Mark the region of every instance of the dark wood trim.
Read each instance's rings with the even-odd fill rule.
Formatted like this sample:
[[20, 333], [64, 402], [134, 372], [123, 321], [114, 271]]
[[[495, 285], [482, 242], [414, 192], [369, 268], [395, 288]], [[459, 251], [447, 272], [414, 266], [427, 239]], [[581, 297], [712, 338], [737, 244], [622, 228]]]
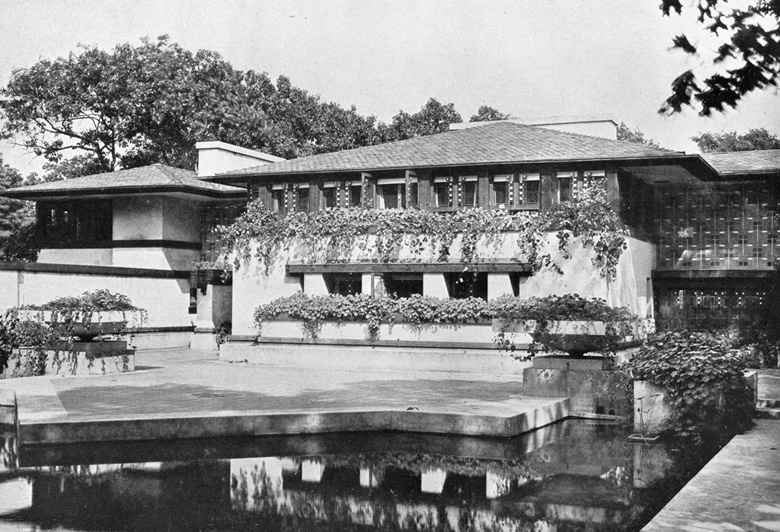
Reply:
[[192, 333], [195, 329], [194, 324], [189, 326], [171, 326], [151, 327], [129, 328], [125, 331], [129, 334], [163, 333], [183, 332], [187, 332]]
[[740, 279], [757, 280], [770, 278], [775, 275], [775, 271], [771, 269], [765, 270], [653, 270], [652, 275], [653, 281], [678, 280], [725, 279]]
[[462, 272], [465, 268], [482, 273], [521, 273], [529, 275], [533, 272], [531, 263], [509, 262], [492, 262], [470, 263], [448, 262], [420, 263], [407, 263], [399, 262], [397, 263], [314, 263], [310, 264], [296, 263], [290, 263], [286, 265], [287, 274], [346, 273], [437, 273]]
[[137, 239], [131, 240], [88, 240], [80, 241], [76, 240], [64, 241], [41, 241], [41, 249], [74, 249], [127, 248], [159, 248], [182, 249], [200, 251], [202, 248], [202, 242], [191, 242], [175, 240], [159, 239], [155, 240]]
[[[367, 340], [355, 339], [299, 339], [275, 337], [229, 336], [227, 342], [235, 342], [263, 344], [318, 345], [351, 346], [387, 347], [403, 348], [444, 349], [471, 349], [486, 350], [498, 352], [497, 344], [478, 342], [457, 342], [435, 341], [411, 341], [379, 340], [371, 343]], [[527, 350], [529, 346], [525, 344], [516, 344], [516, 349]]]
[[246, 196], [246, 190], [243, 185], [237, 186], [236, 191], [213, 191], [183, 186], [161, 186], [157, 187], [152, 185], [140, 187], [104, 187], [84, 189], [31, 191], [9, 189], [2, 191], [1, 196], [17, 199], [31, 200], [48, 199], [56, 199], [66, 197], [87, 198], [91, 196], [109, 196], [142, 194], [147, 195], [153, 195], [167, 193], [180, 193], [217, 199], [241, 198]]
[[52, 273], [74, 275], [86, 275], [107, 276], [174, 279], [189, 279], [190, 271], [160, 270], [111, 266], [80, 265], [18, 262], [0, 262], [0, 271], [19, 271], [35, 273]]

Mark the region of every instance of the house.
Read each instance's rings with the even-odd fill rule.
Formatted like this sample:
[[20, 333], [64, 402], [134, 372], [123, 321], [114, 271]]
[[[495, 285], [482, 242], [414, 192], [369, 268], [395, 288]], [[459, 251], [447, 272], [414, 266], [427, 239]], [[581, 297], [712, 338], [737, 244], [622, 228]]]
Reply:
[[[284, 161], [265, 154], [220, 143], [199, 143], [199, 174], [158, 165], [5, 191], [4, 196], [37, 201], [42, 236], [47, 239], [38, 264], [26, 268], [59, 268], [62, 275], [76, 275], [66, 268], [114, 268], [103, 273], [120, 275], [122, 267], [149, 276], [151, 270], [175, 277], [180, 294], [166, 305], [176, 313], [175, 323], [199, 322], [203, 333], [211, 334], [222, 319], [232, 319], [234, 343], [254, 342], [257, 332], [251, 316], [258, 305], [300, 291], [308, 294], [393, 292], [400, 295], [420, 294], [443, 298], [475, 295], [489, 300], [507, 293], [523, 297], [573, 292], [589, 297], [600, 297], [655, 322], [659, 328], [729, 326], [743, 321], [748, 303], [760, 299], [778, 253], [780, 150], [700, 155], [682, 153], [614, 140], [615, 122], [601, 121], [529, 125], [510, 121], [481, 123], [431, 136]], [[535, 270], [517, 247], [517, 235], [507, 230], [488, 242], [478, 242], [475, 261], [458, 258], [464, 234], [456, 235], [448, 258], [443, 259], [432, 251], [413, 250], [404, 240], [389, 258], [376, 255], [376, 235], [355, 236], [363, 252], [352, 250], [334, 260], [306, 253], [298, 243], [280, 251], [270, 269], [259, 268], [256, 259], [245, 260], [232, 277], [232, 290], [214, 277], [202, 282], [188, 272], [195, 261], [212, 261], [219, 252], [212, 228], [230, 221], [241, 211], [247, 199], [260, 199], [267, 209], [280, 212], [314, 212], [332, 208], [415, 209], [448, 215], [477, 207], [490, 211], [531, 214], [568, 199], [590, 185], [604, 186], [608, 202], [632, 231], [613, 277], [605, 279], [592, 264], [592, 251], [573, 248], [562, 275], [549, 269]], [[486, 345], [452, 337], [441, 339], [452, 347]], [[414, 339], [387, 339], [389, 345], [416, 346]], [[557, 261], [553, 234], [543, 243]], [[272, 342], [299, 341], [293, 338], [269, 337]], [[357, 345], [364, 341], [358, 334], [346, 342]], [[25, 293], [17, 279], [11, 293]], [[462, 283], [465, 271], [471, 272], [469, 283]]]

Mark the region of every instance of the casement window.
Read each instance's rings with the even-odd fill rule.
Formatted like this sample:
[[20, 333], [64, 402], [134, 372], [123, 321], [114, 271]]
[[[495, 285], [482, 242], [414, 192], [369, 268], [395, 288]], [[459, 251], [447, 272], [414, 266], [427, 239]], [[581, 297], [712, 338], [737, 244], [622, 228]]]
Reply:
[[574, 195], [574, 189], [577, 172], [556, 172], [557, 194], [557, 198], [558, 202], [570, 201]]
[[603, 169], [598, 171], [587, 171], [583, 173], [584, 182], [585, 186], [591, 186], [598, 185], [606, 188], [606, 173]]
[[493, 177], [492, 182], [492, 200], [494, 205], [505, 208], [510, 206], [513, 202], [513, 175], [498, 175]]
[[343, 296], [356, 295], [362, 293], [362, 275], [351, 273], [324, 273], [323, 277], [329, 293]]
[[522, 204], [527, 205], [539, 204], [540, 200], [540, 174], [525, 174], [521, 175], [521, 188]]
[[433, 184], [433, 207], [438, 208], [452, 207], [452, 177], [435, 177]]
[[377, 208], [382, 209], [392, 209], [412, 207], [417, 206], [418, 201], [417, 178], [410, 178], [402, 177], [400, 178], [381, 178], [377, 180], [376, 194], [377, 198]]
[[339, 183], [335, 182], [327, 182], [323, 184], [321, 199], [321, 209], [332, 208], [339, 207], [340, 191]]
[[386, 273], [384, 276], [384, 284], [386, 293], [393, 297], [409, 297], [413, 295], [423, 295], [423, 274], [419, 273]]
[[445, 276], [450, 298], [455, 299], [463, 299], [471, 297], [475, 297], [487, 300], [488, 291], [487, 288], [487, 273], [477, 272], [465, 271], [460, 273], [446, 273]]
[[285, 184], [273, 184], [271, 192], [271, 209], [275, 212], [284, 212], [288, 209], [287, 188]]
[[360, 181], [350, 181], [352, 182], [347, 182], [346, 187], [348, 191], [347, 204], [348, 207], [360, 207], [362, 203], [362, 185]]
[[477, 196], [478, 190], [478, 176], [462, 176], [459, 181], [459, 205], [465, 207], [476, 207], [478, 204]]
[[110, 200], [96, 200], [94, 201], [64, 202], [38, 202], [37, 209], [39, 220], [39, 230], [43, 238], [49, 240], [72, 241], [95, 241], [112, 239], [112, 204]]
[[295, 184], [293, 189], [294, 209], [299, 212], [309, 212], [310, 204], [310, 192], [308, 183], [301, 183], [299, 184]]

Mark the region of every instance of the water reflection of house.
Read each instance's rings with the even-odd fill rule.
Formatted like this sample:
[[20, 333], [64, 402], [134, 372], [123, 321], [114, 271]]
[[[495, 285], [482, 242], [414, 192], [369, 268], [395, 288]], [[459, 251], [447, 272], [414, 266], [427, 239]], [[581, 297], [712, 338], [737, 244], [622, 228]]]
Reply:
[[[151, 312], [148, 332], [178, 336], [178, 342], [192, 339], [193, 325], [209, 336], [221, 322], [231, 318], [236, 336], [255, 334], [251, 312], [260, 303], [301, 290], [310, 294], [373, 292], [377, 278], [399, 295], [418, 293], [440, 297], [519, 295], [572, 292], [609, 299], [613, 304], [629, 306], [637, 315], [655, 318], [659, 327], [731, 326], [743, 319], [748, 304], [762, 298], [763, 285], [778, 254], [780, 150], [723, 154], [692, 155], [617, 141], [612, 121], [530, 126], [509, 122], [489, 123], [432, 136], [285, 161], [267, 155], [219, 143], [201, 143], [198, 175], [159, 165], [4, 191], [3, 196], [36, 201], [43, 246], [39, 265], [3, 265], [0, 274], [3, 307], [36, 302], [97, 287], [124, 292]], [[587, 183], [604, 185], [610, 202], [634, 233], [613, 284], [607, 287], [584, 256], [561, 277], [532, 274], [515, 249], [496, 248], [465, 291], [458, 282], [464, 265], [419, 261], [314, 263], [291, 259], [275, 277], [244, 271], [234, 277], [232, 291], [221, 276], [190, 271], [195, 260], [211, 260], [218, 252], [213, 227], [233, 220], [248, 199], [260, 198], [270, 210], [309, 212], [331, 207], [418, 208], [444, 213], [475, 207], [530, 213], [574, 196]]]

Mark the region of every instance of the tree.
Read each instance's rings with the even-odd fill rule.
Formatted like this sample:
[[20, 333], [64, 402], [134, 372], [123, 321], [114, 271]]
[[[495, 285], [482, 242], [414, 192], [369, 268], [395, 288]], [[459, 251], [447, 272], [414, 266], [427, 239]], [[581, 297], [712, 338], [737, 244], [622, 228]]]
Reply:
[[644, 134], [638, 129], [631, 130], [625, 123], [621, 122], [617, 129], [617, 140], [630, 142], [644, 145], [655, 148], [661, 148], [654, 140], [645, 138]]
[[[34, 238], [35, 216], [34, 205], [30, 202], [0, 198], [0, 261], [35, 261], [38, 252], [33, 243]], [[22, 185], [23, 181], [21, 174], [15, 169], [3, 163], [2, 157], [0, 154], [0, 190], [4, 190]]]
[[[716, 39], [720, 44], [713, 56], [705, 59], [702, 69], [714, 68], [714, 73], [705, 74], [707, 78], [699, 79], [700, 75], [693, 68], [681, 74], [672, 83], [672, 93], [658, 112], [666, 114], [680, 112], [684, 106], [700, 107], [700, 115], [709, 116], [713, 111], [723, 111], [726, 106], [734, 108], [742, 97], [751, 91], [777, 85], [780, 74], [780, 0], [754, 0], [745, 7], [725, 8], [726, 0], [697, 0], [694, 4], [698, 12], [698, 20], [704, 27], [707, 35]], [[700, 51], [686, 35], [677, 35], [673, 41], [673, 46], [691, 55], [700, 55]], [[682, 11], [681, 0], [661, 0], [662, 13], [668, 17], [673, 10], [679, 15]]]
[[702, 133], [691, 138], [698, 146], [701, 151], [705, 153], [714, 152], [727, 152], [757, 150], [761, 150], [780, 149], [780, 139], [777, 135], [771, 134], [764, 128], [755, 128], [740, 136], [736, 131], [716, 133]]
[[506, 120], [510, 118], [510, 115], [502, 113], [492, 107], [483, 105], [478, 109], [477, 113], [470, 118], [469, 122], [495, 121]]
[[269, 97], [269, 104], [267, 114], [269, 121], [269, 139], [271, 152], [282, 157], [291, 158], [346, 149], [375, 144], [381, 140], [378, 134], [376, 120], [373, 116], [364, 117], [358, 114], [353, 105], [348, 110], [333, 102], [323, 103], [320, 98], [292, 85], [288, 77], [280, 76]]
[[453, 103], [443, 104], [434, 98], [430, 98], [426, 104], [417, 113], [411, 114], [401, 111], [393, 117], [392, 123], [388, 125], [380, 124], [379, 131], [382, 142], [401, 140], [434, 134], [448, 131], [451, 123], [462, 123], [461, 115], [455, 109]]
[[202, 50], [193, 54], [162, 36], [155, 43], [144, 38], [141, 45], [119, 44], [111, 53], [87, 46], [79, 53], [51, 61], [43, 59], [28, 69], [14, 71], [7, 87], [0, 92], [0, 113], [5, 120], [1, 133], [4, 138], [23, 139], [18, 142], [52, 162], [61, 162], [64, 152], [71, 151], [91, 159], [87, 165], [106, 171], [158, 162], [186, 168], [195, 168], [194, 143], [199, 140], [217, 139], [253, 148], [264, 148], [268, 143], [265, 133], [265, 109], [272, 84], [265, 74], [236, 71], [216, 53]]

